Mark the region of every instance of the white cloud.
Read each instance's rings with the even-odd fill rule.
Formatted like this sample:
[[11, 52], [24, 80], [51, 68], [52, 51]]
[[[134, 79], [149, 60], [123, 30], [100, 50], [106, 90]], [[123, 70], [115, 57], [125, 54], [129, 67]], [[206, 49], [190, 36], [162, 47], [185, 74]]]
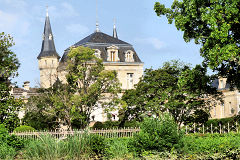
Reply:
[[148, 44], [152, 45], [155, 49], [159, 50], [163, 48], [165, 46], [164, 42], [163, 42], [157, 38], [153, 37], [148, 37], [150, 38], [136, 38], [135, 41], [137, 43], [144, 44]]
[[87, 34], [89, 32], [89, 28], [80, 24], [71, 24], [66, 26], [66, 30], [71, 33], [83, 35]]

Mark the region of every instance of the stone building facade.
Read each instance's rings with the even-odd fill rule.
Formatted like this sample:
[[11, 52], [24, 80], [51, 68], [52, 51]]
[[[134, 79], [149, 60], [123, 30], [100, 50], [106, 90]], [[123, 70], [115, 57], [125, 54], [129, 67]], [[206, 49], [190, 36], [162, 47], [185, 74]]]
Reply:
[[240, 94], [238, 90], [234, 88], [233, 90], [230, 89], [230, 85], [227, 83], [227, 79], [225, 78], [220, 78], [216, 80], [215, 81], [213, 85], [214, 85], [214, 87], [218, 88], [218, 90], [222, 92], [223, 96], [222, 102], [220, 102], [215, 106], [213, 106], [210, 112], [211, 116], [211, 118], [215, 119], [231, 117], [237, 115], [239, 115], [238, 114], [240, 110]]
[[[65, 50], [63, 55], [61, 58], [56, 51], [54, 43], [54, 39], [50, 23], [49, 17], [47, 12], [44, 29], [41, 51], [37, 58], [39, 66], [40, 74], [40, 87], [47, 88], [53, 85], [58, 78], [62, 83], [66, 83], [66, 63], [68, 58], [67, 55], [69, 52], [71, 47], [76, 47], [81, 46], [88, 47], [95, 50], [95, 56], [102, 59], [105, 70], [116, 70], [118, 79], [122, 86], [120, 87], [124, 90], [129, 89], [133, 89], [134, 85], [138, 83], [143, 74], [143, 63], [138, 56], [132, 45], [119, 39], [117, 33], [116, 27], [114, 24], [113, 31], [113, 35], [111, 36], [104, 33], [99, 30], [98, 25], [96, 27], [96, 31], [91, 34]], [[93, 113], [95, 121], [106, 121], [106, 114], [100, 109]], [[116, 112], [112, 114], [117, 114]]]

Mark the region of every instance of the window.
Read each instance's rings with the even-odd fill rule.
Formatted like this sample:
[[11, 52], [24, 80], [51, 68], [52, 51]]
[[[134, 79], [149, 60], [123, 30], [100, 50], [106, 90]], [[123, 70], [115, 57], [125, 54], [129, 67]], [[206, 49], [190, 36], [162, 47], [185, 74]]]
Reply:
[[132, 89], [133, 87], [133, 73], [127, 73], [127, 89]]
[[127, 51], [125, 54], [125, 61], [128, 62], [133, 62], [134, 61], [133, 56], [133, 52], [131, 51]]
[[97, 58], [101, 58], [101, 51], [99, 49], [95, 49], [95, 53], [94, 53]]
[[220, 80], [220, 88], [224, 88], [224, 85], [223, 80]]
[[120, 60], [118, 56], [118, 50], [119, 48], [117, 46], [113, 45], [108, 47], [107, 46], [107, 51], [108, 55], [107, 60], [108, 61], [116, 62]]
[[111, 51], [110, 53], [111, 61], [114, 61], [112, 62], [116, 61], [116, 52], [115, 51]]
[[223, 119], [225, 116], [225, 110], [224, 103], [222, 103], [221, 106], [221, 115]]
[[230, 115], [233, 114], [234, 111], [233, 110], [231, 102], [229, 102], [229, 113]]

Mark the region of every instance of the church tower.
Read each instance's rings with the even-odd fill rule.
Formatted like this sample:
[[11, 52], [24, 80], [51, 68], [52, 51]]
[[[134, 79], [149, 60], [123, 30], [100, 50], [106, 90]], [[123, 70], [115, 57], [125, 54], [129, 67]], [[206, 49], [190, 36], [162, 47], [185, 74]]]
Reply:
[[39, 67], [40, 71], [40, 86], [44, 88], [48, 88], [53, 85], [57, 78], [57, 69], [59, 62], [60, 57], [56, 51], [54, 43], [54, 40], [51, 28], [50, 21], [48, 13], [48, 11], [47, 9], [46, 16], [44, 30], [43, 36], [42, 39], [42, 46], [41, 51], [37, 58], [38, 60]]

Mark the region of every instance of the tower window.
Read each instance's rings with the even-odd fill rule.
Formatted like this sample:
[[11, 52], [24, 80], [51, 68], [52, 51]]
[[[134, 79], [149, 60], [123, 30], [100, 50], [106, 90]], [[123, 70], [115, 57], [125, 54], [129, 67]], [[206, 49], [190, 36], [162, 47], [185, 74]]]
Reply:
[[127, 89], [132, 89], [133, 87], [133, 73], [127, 73]]

